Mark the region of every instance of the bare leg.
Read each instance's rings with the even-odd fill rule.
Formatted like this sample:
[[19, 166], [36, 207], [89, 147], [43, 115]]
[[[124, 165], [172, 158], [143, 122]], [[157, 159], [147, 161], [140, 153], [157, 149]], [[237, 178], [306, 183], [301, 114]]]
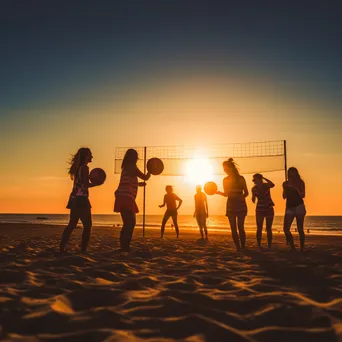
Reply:
[[299, 216], [296, 216], [296, 221], [299, 235], [300, 241], [300, 249], [302, 250], [304, 249], [305, 241], [304, 224], [304, 220], [305, 216], [301, 216], [303, 215]]
[[69, 222], [62, 235], [60, 246], [60, 251], [61, 253], [65, 251], [65, 248], [72, 233], [75, 228], [76, 227], [79, 220], [79, 211], [76, 207], [75, 209], [71, 209], [70, 214], [70, 218]]
[[196, 214], [196, 218], [197, 224], [201, 234], [202, 240], [203, 238], [203, 227], [201, 218], [200, 214]]
[[206, 223], [206, 217], [204, 220], [204, 230], [207, 241], [208, 239], [208, 233]]
[[174, 213], [171, 215], [174, 225], [176, 233], [177, 238], [179, 238], [179, 230], [177, 218], [178, 214], [176, 213], [178, 212]]
[[272, 246], [272, 238], [273, 236], [272, 231], [272, 227], [274, 216], [267, 216], [266, 218], [266, 222], [267, 238], [268, 248], [271, 248]]
[[266, 228], [267, 232], [268, 248], [271, 248], [272, 246], [272, 238], [273, 236], [272, 231], [272, 227], [274, 216], [267, 216], [266, 219]]
[[245, 215], [241, 216], [238, 216], [238, 225], [239, 235], [242, 249], [243, 248], [245, 248], [246, 234], [244, 229]]
[[81, 247], [82, 252], [86, 252], [87, 247], [90, 239], [92, 223], [91, 210], [91, 208], [84, 208], [81, 213], [80, 218], [82, 222], [83, 226], [82, 238]]
[[261, 247], [262, 231], [264, 219], [264, 215], [259, 215], [261, 214], [256, 213], [256, 221], [257, 227], [256, 236], [257, 242], [259, 247]]
[[121, 230], [120, 237], [120, 245], [121, 249], [125, 251], [129, 251], [130, 249], [130, 244], [133, 233], [135, 227], [136, 221], [134, 212], [130, 210], [122, 210], [121, 214], [123, 221], [123, 226]]
[[228, 218], [230, 225], [232, 236], [234, 243], [237, 249], [240, 249], [240, 245], [239, 238], [237, 230], [237, 225], [236, 221], [237, 217], [235, 214], [229, 214]]
[[165, 228], [165, 226], [167, 222], [171, 215], [170, 214], [167, 210], [166, 211], [163, 218], [162, 222], [161, 231], [161, 237], [162, 239], [164, 234]]
[[284, 227], [283, 227], [286, 239], [290, 245], [292, 249], [295, 249], [294, 240], [293, 242], [293, 237], [290, 230], [291, 228], [292, 223], [294, 219], [294, 215], [285, 214], [284, 219]]

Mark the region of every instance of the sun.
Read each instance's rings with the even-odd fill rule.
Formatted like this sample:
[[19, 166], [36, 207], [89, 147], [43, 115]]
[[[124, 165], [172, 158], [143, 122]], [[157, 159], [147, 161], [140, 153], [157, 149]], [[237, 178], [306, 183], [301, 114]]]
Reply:
[[188, 161], [185, 166], [185, 178], [188, 183], [196, 185], [203, 185], [207, 182], [212, 180], [213, 176], [213, 167], [208, 159], [204, 158], [195, 158]]

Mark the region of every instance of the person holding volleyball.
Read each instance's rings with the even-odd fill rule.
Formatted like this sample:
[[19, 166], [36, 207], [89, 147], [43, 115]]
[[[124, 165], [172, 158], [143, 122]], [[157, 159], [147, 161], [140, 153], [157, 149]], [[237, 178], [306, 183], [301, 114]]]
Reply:
[[226, 212], [230, 225], [233, 240], [237, 249], [245, 248], [246, 235], [244, 228], [245, 217], [247, 216], [247, 207], [245, 198], [247, 197], [249, 193], [247, 187], [246, 182], [244, 177], [240, 175], [238, 168], [233, 159], [229, 158], [228, 160], [223, 162], [223, 170], [228, 176], [223, 179], [223, 192], [217, 190], [217, 194], [227, 197]]
[[85, 254], [90, 237], [92, 224], [91, 207], [89, 200], [89, 191], [88, 189], [97, 185], [89, 182], [89, 170], [88, 163], [92, 162], [93, 157], [90, 148], [80, 148], [72, 158], [70, 162], [70, 167], [68, 172], [73, 182], [73, 188], [69, 198], [67, 208], [70, 209], [70, 218], [68, 226], [65, 229], [62, 235], [60, 246], [60, 253], [64, 252], [69, 239], [79, 220], [81, 220], [83, 227], [81, 247], [81, 251]]
[[[128, 149], [126, 152], [122, 162], [121, 168], [122, 170], [119, 184], [115, 194], [114, 212], [120, 213], [123, 221], [123, 225], [120, 234], [120, 246], [122, 251], [126, 252], [130, 251], [130, 245], [133, 233], [136, 223], [136, 215], [139, 211], [136, 202], [136, 198], [138, 190], [138, 186], [144, 186], [146, 185], [145, 181], [149, 179], [151, 175], [148, 171], [146, 175], [137, 168], [138, 155], [137, 151], [133, 149]], [[144, 182], [138, 182], [138, 178], [142, 179]]]

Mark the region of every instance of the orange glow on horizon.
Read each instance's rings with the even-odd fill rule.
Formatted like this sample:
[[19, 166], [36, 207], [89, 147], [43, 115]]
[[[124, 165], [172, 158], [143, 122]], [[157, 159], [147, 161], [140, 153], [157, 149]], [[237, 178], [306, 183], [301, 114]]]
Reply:
[[[182, 73], [171, 78], [147, 79], [143, 83], [125, 87], [118, 96], [108, 87], [105, 92], [98, 89], [88, 96], [90, 100], [71, 104], [22, 109], [26, 116], [33, 119], [25, 121], [15, 121], [0, 139], [5, 147], [2, 167], [0, 173], [4, 181], [0, 193], [0, 211], [4, 213], [69, 213], [65, 206], [73, 184], [67, 175], [68, 159], [80, 146], [90, 146], [95, 159], [89, 168], [101, 167], [106, 171], [108, 178], [105, 184], [89, 191], [94, 213], [113, 213], [114, 192], [119, 182], [119, 175], [113, 175], [113, 153], [116, 146], [207, 145], [224, 143], [287, 139], [288, 145], [288, 166], [296, 166], [307, 184], [307, 196], [305, 201], [309, 215], [341, 215], [340, 197], [342, 161], [340, 147], [340, 118], [334, 122], [327, 120], [328, 115], [338, 117], [340, 108], [334, 104], [326, 105], [312, 99], [302, 98], [299, 90], [285, 91], [266, 78], [239, 79], [230, 75], [192, 77]], [[222, 190], [222, 177], [212, 177], [206, 161], [201, 168], [196, 160], [206, 156], [195, 156], [195, 161], [184, 171], [185, 177], [155, 177], [149, 181], [147, 192], [147, 213], [160, 214], [158, 206], [167, 184], [174, 184], [176, 193], [186, 200], [182, 206], [182, 214], [193, 212], [193, 199], [195, 185], [214, 180]], [[265, 175], [277, 184], [272, 193], [276, 205], [275, 210], [279, 215], [284, 212], [284, 201], [281, 196], [281, 188], [284, 177], [282, 172]], [[213, 203], [211, 213], [224, 214], [224, 199], [213, 196], [209, 199]], [[248, 196], [249, 213], [254, 214], [255, 207]], [[141, 188], [138, 200], [141, 209]], [[10, 112], [13, 117], [22, 113]], [[251, 177], [247, 174], [246, 178], [247, 184]]]

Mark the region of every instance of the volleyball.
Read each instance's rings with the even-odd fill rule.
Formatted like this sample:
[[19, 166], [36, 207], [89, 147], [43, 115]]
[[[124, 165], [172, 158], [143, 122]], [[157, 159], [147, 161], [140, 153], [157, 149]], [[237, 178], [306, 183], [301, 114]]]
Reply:
[[152, 158], [148, 160], [147, 164], [147, 168], [148, 172], [152, 174], [153, 175], [159, 175], [163, 172], [164, 168], [164, 165], [161, 159], [157, 158]]
[[207, 182], [204, 186], [204, 190], [207, 195], [213, 195], [217, 193], [218, 188], [215, 182], [209, 181], [211, 182]]
[[89, 176], [90, 182], [95, 185], [100, 185], [104, 183], [106, 179], [106, 174], [104, 170], [100, 168], [95, 168], [90, 172]]

